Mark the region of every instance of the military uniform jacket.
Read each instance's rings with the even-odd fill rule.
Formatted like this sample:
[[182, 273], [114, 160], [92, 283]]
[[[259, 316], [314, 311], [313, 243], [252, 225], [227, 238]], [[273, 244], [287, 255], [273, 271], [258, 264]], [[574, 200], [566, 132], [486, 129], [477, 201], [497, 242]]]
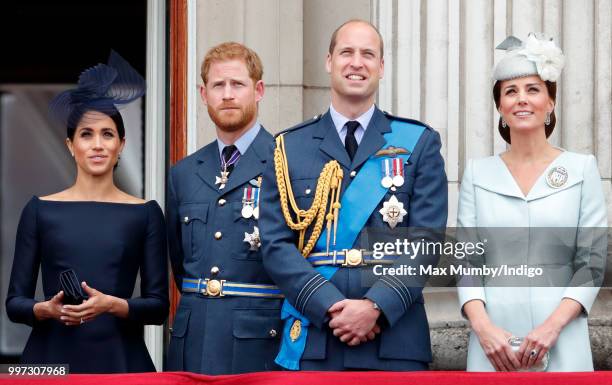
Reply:
[[[244, 241], [245, 233], [252, 233], [257, 222], [253, 217], [246, 219], [241, 216], [243, 191], [262, 174], [273, 145], [273, 137], [262, 128], [235, 166], [224, 189], [215, 184], [216, 176], [220, 175], [220, 158], [217, 143], [213, 142], [181, 161], [170, 170], [168, 181], [167, 219], [171, 262], [177, 286], [180, 290], [183, 278], [210, 278], [213, 267], [217, 267], [219, 271], [215, 278], [234, 282], [272, 284], [262, 265], [261, 251], [250, 251], [250, 245]], [[168, 369], [211, 374], [237, 373], [275, 369], [274, 358], [277, 351], [281, 328], [280, 315], [280, 299], [237, 297], [213, 297], [183, 292], [173, 325], [168, 358]]]
[[[271, 161], [264, 174], [260, 224], [264, 262], [267, 271], [293, 306], [311, 321], [301, 365], [302, 370], [342, 370], [348, 368], [364, 368], [384, 370], [412, 370], [425, 369], [431, 360], [429, 331], [421, 287], [407, 287], [400, 282], [385, 283], [379, 280], [370, 287], [362, 287], [360, 268], [340, 268], [328, 282], [301, 256], [296, 247], [298, 235], [287, 226], [280, 206], [274, 167]], [[340, 163], [344, 172], [342, 194], [351, 182], [351, 171], [358, 170], [368, 158], [386, 146], [383, 134], [391, 131], [390, 123], [395, 117], [388, 116], [376, 108], [352, 162], [341, 141], [328, 112], [285, 133], [285, 145], [293, 191], [300, 208], [307, 209], [311, 205], [320, 171], [327, 162], [334, 159]], [[447, 182], [440, 150], [440, 137], [433, 129], [427, 127], [418, 141], [408, 162], [404, 166], [405, 183], [396, 192], [387, 194], [372, 213], [365, 226], [388, 227], [378, 211], [393, 193], [408, 212], [399, 226], [433, 227], [442, 228], [447, 224]], [[375, 340], [350, 348], [333, 335], [327, 325], [327, 311], [331, 305], [345, 298], [360, 299], [366, 297], [379, 304], [384, 316], [379, 319], [383, 330]]]

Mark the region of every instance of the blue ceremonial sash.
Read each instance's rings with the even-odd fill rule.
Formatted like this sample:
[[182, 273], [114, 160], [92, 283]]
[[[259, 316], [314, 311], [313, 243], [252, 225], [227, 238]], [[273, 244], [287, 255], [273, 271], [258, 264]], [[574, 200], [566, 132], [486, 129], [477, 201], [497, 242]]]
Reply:
[[[380, 159], [373, 155], [364, 164], [342, 196], [336, 235], [336, 246], [330, 246], [330, 251], [336, 250], [351, 249], [359, 234], [376, 208], [389, 190], [380, 184], [381, 176]], [[305, 348], [310, 321], [298, 311], [285, 298], [281, 311], [281, 319], [285, 321], [280, 350], [275, 360], [277, 364], [286, 369], [293, 370], [299, 370], [299, 364]], [[392, 120], [391, 125], [392, 131], [384, 135], [387, 145], [406, 149], [409, 153], [397, 155], [405, 164], [426, 127], [398, 120]], [[330, 280], [337, 270], [339, 266], [319, 266], [315, 268], [325, 279]], [[327, 247], [326, 233], [322, 233], [314, 248], [314, 252], [326, 251]], [[291, 339], [290, 332], [296, 319], [301, 321], [301, 331], [295, 341]]]

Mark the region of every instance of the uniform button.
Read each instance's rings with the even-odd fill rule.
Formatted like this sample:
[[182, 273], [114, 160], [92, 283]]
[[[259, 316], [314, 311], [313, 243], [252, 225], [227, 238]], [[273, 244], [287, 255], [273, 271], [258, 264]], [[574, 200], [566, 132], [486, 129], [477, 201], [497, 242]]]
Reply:
[[354, 170], [350, 172], [350, 177], [353, 178], [356, 176], [357, 172]]
[[189, 217], [187, 216], [186, 215], [183, 219], [184, 223], [188, 223], [189, 221]]
[[270, 337], [276, 337], [277, 335], [277, 331], [275, 329], [271, 329], [269, 332]]
[[226, 202], [226, 200], [222, 198], [218, 200], [218, 205], [220, 206], [224, 206]]
[[218, 240], [222, 238], [222, 233], [219, 231], [217, 231], [216, 233], [215, 231], [214, 238]]
[[212, 272], [210, 273], [214, 275], [218, 274], [220, 270], [219, 267], [215, 266], [213, 266], [210, 271]]
[[310, 190], [309, 188], [305, 190], [305, 194], [310, 194], [311, 192], [311, 188]]

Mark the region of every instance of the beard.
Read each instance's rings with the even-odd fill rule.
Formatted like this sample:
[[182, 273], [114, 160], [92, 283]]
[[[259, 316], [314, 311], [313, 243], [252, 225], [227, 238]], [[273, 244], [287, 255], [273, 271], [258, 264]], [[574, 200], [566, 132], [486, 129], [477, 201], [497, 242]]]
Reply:
[[[234, 104], [229, 105], [227, 104], [222, 104], [216, 108], [210, 105], [207, 106], [208, 113], [214, 123], [221, 131], [230, 132], [239, 131], [248, 127], [245, 126], [252, 121], [257, 112], [256, 102], [253, 102], [242, 107]], [[231, 112], [221, 110], [226, 107], [236, 107], [239, 109], [231, 110]]]

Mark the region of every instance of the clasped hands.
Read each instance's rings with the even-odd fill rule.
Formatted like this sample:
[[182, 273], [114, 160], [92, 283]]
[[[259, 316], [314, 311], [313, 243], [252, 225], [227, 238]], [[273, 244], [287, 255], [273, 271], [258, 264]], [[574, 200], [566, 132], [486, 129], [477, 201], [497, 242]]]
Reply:
[[327, 310], [330, 317], [329, 326], [332, 330], [334, 335], [349, 346], [356, 346], [360, 344], [374, 339], [381, 331], [377, 321], [381, 311], [374, 308], [374, 303], [368, 299], [345, 299], [334, 304]]
[[496, 371], [512, 371], [522, 369], [527, 369], [537, 364], [540, 364], [545, 355], [556, 342], [560, 333], [561, 328], [552, 321], [547, 321], [542, 324], [530, 332], [524, 339], [517, 352], [514, 352], [508, 342], [508, 340], [513, 334], [488, 322], [482, 327], [474, 328], [479, 339], [485, 353]]
[[80, 284], [89, 298], [78, 305], [64, 305], [62, 301], [64, 295], [63, 291], [58, 292], [54, 297], [47, 301], [37, 303], [34, 307], [34, 313], [37, 319], [41, 320], [48, 319], [56, 319], [68, 326], [76, 326], [92, 320], [99, 315], [109, 311], [113, 304], [113, 297], [105, 294], [88, 286], [85, 281]]

